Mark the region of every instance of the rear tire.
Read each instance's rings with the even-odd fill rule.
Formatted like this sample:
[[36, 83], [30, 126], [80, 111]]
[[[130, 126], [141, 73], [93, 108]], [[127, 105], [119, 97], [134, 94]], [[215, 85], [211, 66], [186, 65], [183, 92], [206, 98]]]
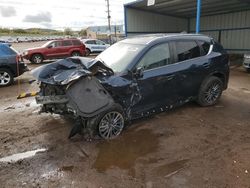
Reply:
[[34, 54], [33, 56], [32, 54], [31, 63], [38, 64], [42, 63], [43, 61], [43, 56], [40, 54]]
[[9, 70], [4, 68], [0, 68], [0, 87], [8, 86], [12, 84], [13, 84], [14, 80], [14, 78], [13, 73]]
[[218, 77], [212, 76], [208, 78], [202, 83], [202, 84], [200, 88], [197, 101], [199, 105], [204, 106], [210, 106], [215, 105], [218, 101], [222, 93], [223, 89], [223, 82]]
[[87, 48], [86, 51], [86, 56], [89, 56], [91, 52], [90, 49]]
[[72, 52], [71, 56], [74, 57], [82, 56], [81, 55], [79, 52], [75, 51], [73, 52]]

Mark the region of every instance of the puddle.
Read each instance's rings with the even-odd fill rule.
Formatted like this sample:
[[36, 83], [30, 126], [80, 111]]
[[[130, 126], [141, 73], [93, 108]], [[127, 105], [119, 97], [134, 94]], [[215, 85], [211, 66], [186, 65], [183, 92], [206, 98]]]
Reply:
[[176, 173], [180, 170], [184, 168], [186, 164], [189, 160], [187, 159], [183, 159], [185, 160], [181, 160], [166, 164], [161, 166], [157, 168], [156, 169], [156, 175], [159, 176], [163, 176], [168, 177]]
[[134, 168], [135, 162], [137, 158], [142, 157], [150, 153], [156, 152], [158, 148], [158, 135], [152, 133], [151, 130], [145, 129], [131, 132], [127, 132], [116, 139], [100, 143], [96, 146], [100, 149], [96, 160], [93, 166], [98, 172], [104, 172], [108, 169], [112, 167], [117, 167], [121, 169], [129, 170], [129, 173], [134, 176]]
[[13, 154], [13, 155], [1, 158], [0, 157], [0, 162], [16, 162], [20, 160], [21, 160], [35, 156], [38, 152], [43, 152], [47, 150], [48, 149], [43, 148], [41, 149], [39, 149], [31, 151], [23, 152], [24, 153]]

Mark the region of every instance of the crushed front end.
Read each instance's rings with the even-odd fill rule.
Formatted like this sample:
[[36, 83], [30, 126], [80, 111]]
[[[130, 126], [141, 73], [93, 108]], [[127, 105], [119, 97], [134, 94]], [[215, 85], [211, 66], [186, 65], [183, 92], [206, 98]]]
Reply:
[[74, 118], [76, 124], [73, 128], [70, 134], [70, 137], [74, 135], [80, 131], [82, 127], [93, 127], [91, 124], [92, 119], [113, 106], [115, 102], [109, 91], [101, 84], [99, 78], [109, 77], [113, 75], [113, 71], [102, 62], [92, 59], [80, 57], [70, 58], [60, 60], [54, 63], [42, 66], [32, 71], [33, 76], [40, 82], [40, 89], [39, 93], [36, 97], [36, 102], [42, 105], [41, 112], [58, 114], [63, 115], [69, 115]]

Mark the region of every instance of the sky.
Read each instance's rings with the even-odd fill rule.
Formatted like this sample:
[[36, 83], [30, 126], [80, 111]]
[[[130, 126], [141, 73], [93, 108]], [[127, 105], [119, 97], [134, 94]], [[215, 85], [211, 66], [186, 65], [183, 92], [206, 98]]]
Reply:
[[[63, 29], [69, 27], [75, 30], [79, 30], [85, 28], [89, 26], [100, 25], [107, 25], [107, 8], [105, 0], [0, 0], [0, 27], [17, 28], [40, 28], [59, 29]], [[123, 8], [123, 3], [129, 3], [135, 0], [110, 0], [111, 24], [123, 24], [124, 17]]]

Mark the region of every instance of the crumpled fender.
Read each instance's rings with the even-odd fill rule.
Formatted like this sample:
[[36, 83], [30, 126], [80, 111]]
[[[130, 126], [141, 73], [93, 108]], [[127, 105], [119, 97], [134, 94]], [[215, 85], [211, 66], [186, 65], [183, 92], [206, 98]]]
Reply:
[[69, 99], [67, 106], [70, 110], [71, 108], [77, 116], [88, 117], [92, 117], [108, 109], [115, 103], [113, 99], [110, 95], [99, 82], [95, 77], [89, 77], [82, 78], [77, 81], [70, 84], [66, 91], [66, 94]]

